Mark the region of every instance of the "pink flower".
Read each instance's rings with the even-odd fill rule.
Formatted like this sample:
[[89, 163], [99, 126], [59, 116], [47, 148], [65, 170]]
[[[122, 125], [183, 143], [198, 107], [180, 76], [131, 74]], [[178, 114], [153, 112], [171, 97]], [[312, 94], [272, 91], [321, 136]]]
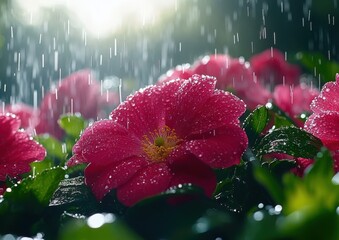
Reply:
[[99, 121], [87, 128], [73, 148], [74, 155], [68, 162], [69, 166], [81, 163], [89, 164], [85, 170], [86, 183], [91, 188], [97, 198], [102, 199], [111, 189], [116, 189], [118, 198], [123, 204], [130, 206], [142, 199], [159, 193], [179, 184], [190, 183], [195, 184], [203, 188], [206, 195], [211, 197], [216, 185], [216, 178], [211, 168], [226, 168], [239, 163], [248, 142], [246, 134], [240, 126], [239, 118], [245, 110], [245, 106], [242, 101], [230, 93], [215, 89], [216, 79], [211, 77], [195, 75], [187, 80], [179, 79], [175, 81], [171, 81], [159, 86], [150, 86], [137, 92], [115, 109], [110, 115], [111, 119]]
[[32, 107], [23, 103], [17, 103], [19, 104], [7, 105], [6, 105], [5, 109], [5, 113], [12, 113], [19, 117], [21, 121], [21, 125], [20, 127], [25, 129], [27, 133], [32, 134], [34, 133], [34, 129], [38, 121], [38, 110], [36, 110]]
[[281, 84], [286, 84], [291, 85], [299, 82], [300, 70], [296, 65], [292, 65], [285, 61], [285, 57], [279, 50], [275, 49], [271, 50], [269, 49], [259, 54], [255, 55], [250, 59], [250, 63], [253, 70], [257, 77], [259, 82], [264, 86], [269, 86]]
[[182, 79], [186, 79], [190, 78], [193, 74], [190, 64], [182, 64], [184, 65], [179, 65], [175, 67], [175, 69], [167, 71], [165, 75], [160, 76], [159, 80], [158, 80], [157, 84], [160, 85], [169, 81], [172, 80], [179, 78]]
[[57, 121], [62, 114], [68, 113], [72, 114], [78, 112], [84, 117], [88, 119], [96, 119], [100, 111], [102, 106], [109, 104], [116, 103], [117, 99], [115, 95], [104, 93], [101, 94], [100, 84], [94, 79], [93, 80], [89, 70], [83, 70], [72, 74], [63, 80], [58, 87], [47, 94], [42, 101], [40, 107], [40, 113], [39, 117], [40, 121], [36, 128], [37, 133], [48, 133], [60, 139], [63, 135], [63, 132], [58, 125]]
[[279, 85], [275, 87], [273, 95], [273, 100], [276, 105], [290, 116], [298, 126], [303, 127], [303, 122], [298, 118], [302, 113], [307, 112], [311, 112], [310, 105], [314, 98], [319, 95], [319, 91], [315, 88], [311, 88], [305, 84], [301, 83], [295, 87], [286, 85]]
[[216, 87], [223, 90], [231, 88], [237, 90], [244, 90], [248, 85], [248, 81], [252, 79], [252, 72], [248, 68], [245, 63], [244, 59], [240, 58], [238, 59], [234, 59], [227, 55], [217, 54], [219, 55], [212, 55], [206, 56], [201, 59], [194, 64], [193, 69], [194, 74], [206, 75], [213, 76], [217, 78], [217, 82]]
[[[7, 176], [13, 178], [19, 175], [30, 171], [30, 163], [36, 160], [43, 160], [46, 154], [45, 149], [31, 138], [26, 132], [20, 131], [18, 130], [21, 123], [19, 118], [12, 114], [7, 114], [3, 115], [0, 115], [0, 181], [4, 182]], [[3, 190], [0, 189], [1, 193]]]
[[325, 84], [322, 89], [320, 95], [316, 97], [313, 101], [311, 105], [311, 109], [313, 113], [307, 120], [304, 127], [306, 131], [310, 132], [315, 136], [319, 138], [322, 142], [332, 153], [334, 160], [334, 168], [336, 172], [339, 172], [339, 74], [336, 74], [336, 82], [330, 82]]
[[213, 76], [217, 78], [216, 88], [223, 90], [229, 90], [242, 99], [243, 99], [249, 109], [253, 109], [258, 105], [267, 103], [271, 97], [271, 93], [257, 82], [254, 78], [252, 71], [248, 64], [244, 60], [243, 58], [236, 59], [226, 55], [219, 54], [217, 55], [208, 55], [197, 61], [196, 61], [190, 69], [189, 63], [172, 70], [168, 71], [166, 75], [160, 78], [158, 84], [174, 79], [179, 78], [187, 79], [194, 74]]

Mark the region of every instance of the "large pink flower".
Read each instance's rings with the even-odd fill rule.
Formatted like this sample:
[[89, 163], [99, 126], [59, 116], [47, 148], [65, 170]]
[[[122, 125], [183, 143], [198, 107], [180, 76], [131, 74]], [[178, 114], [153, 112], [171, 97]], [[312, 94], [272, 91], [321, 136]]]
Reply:
[[[30, 163], [36, 160], [43, 160], [46, 153], [44, 148], [36, 142], [25, 132], [18, 130], [21, 124], [20, 119], [16, 116], [12, 114], [6, 114], [4, 115], [0, 115], [0, 181], [4, 182], [7, 176], [14, 178], [21, 174], [25, 173], [30, 171]], [[2, 193], [3, 189], [0, 188], [0, 194]]]
[[320, 95], [316, 97], [313, 101], [311, 105], [311, 109], [313, 113], [308, 119], [305, 124], [305, 130], [311, 133], [315, 136], [319, 138], [328, 149], [332, 151], [333, 156], [334, 160], [334, 168], [336, 172], [339, 172], [339, 74], [336, 74], [336, 82], [330, 82], [325, 84], [322, 89]]
[[45, 96], [41, 103], [40, 108], [39, 123], [36, 129], [37, 133], [48, 133], [53, 135], [58, 138], [63, 137], [63, 132], [59, 126], [57, 121], [62, 114], [79, 112], [84, 117], [88, 119], [96, 119], [102, 106], [108, 104], [116, 103], [117, 100], [114, 94], [101, 93], [100, 85], [96, 80], [92, 78], [91, 72], [88, 70], [83, 70], [70, 75], [61, 81], [60, 85]]
[[258, 79], [258, 80], [262, 85], [273, 86], [280, 84], [286, 84], [290, 85], [297, 84], [299, 80], [300, 72], [299, 68], [295, 65], [290, 64], [286, 61], [284, 56], [279, 50], [275, 49], [269, 49], [259, 54], [255, 55], [250, 59], [250, 63], [252, 68]]
[[91, 127], [87, 128], [73, 148], [74, 156], [67, 162], [70, 166], [81, 163], [89, 164], [85, 170], [86, 184], [90, 186], [97, 198], [102, 199], [111, 189], [116, 189], [118, 199], [124, 204], [129, 206], [144, 198], [157, 194], [175, 185], [186, 183], [195, 184], [203, 188], [206, 195], [211, 196], [216, 186], [216, 178], [211, 168], [226, 168], [239, 163], [248, 142], [245, 132], [239, 125], [239, 118], [245, 110], [245, 106], [242, 101], [230, 93], [215, 89], [216, 78], [195, 75], [187, 80], [179, 79], [165, 83], [159, 86], [150, 86], [137, 92], [130, 97], [111, 113], [111, 119], [95, 122]]

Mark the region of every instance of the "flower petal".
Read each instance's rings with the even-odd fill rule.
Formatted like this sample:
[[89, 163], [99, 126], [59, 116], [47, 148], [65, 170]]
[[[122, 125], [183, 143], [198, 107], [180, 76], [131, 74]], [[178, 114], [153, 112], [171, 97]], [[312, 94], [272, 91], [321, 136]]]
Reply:
[[319, 96], [318, 96], [313, 100], [311, 105], [311, 109], [314, 113], [318, 113], [326, 111], [332, 111], [339, 112], [339, 81], [335, 82], [329, 82], [324, 85]]
[[192, 119], [196, 118], [195, 113], [198, 107], [198, 106], [202, 105], [213, 95], [216, 82], [216, 78], [205, 76], [193, 75], [190, 79], [182, 81], [170, 82], [161, 86], [161, 91], [163, 99], [164, 104], [166, 108], [166, 112], [165, 116], [166, 120], [166, 125], [175, 130], [179, 137], [185, 137], [189, 132], [188, 128], [192, 123]]
[[171, 169], [174, 175], [170, 184], [172, 186], [176, 186], [180, 184], [192, 184], [202, 188], [207, 196], [212, 196], [216, 186], [216, 177], [212, 169], [207, 165], [203, 163], [198, 159], [194, 156], [190, 155], [185, 155], [187, 156], [171, 165]]
[[5, 145], [1, 144], [1, 153], [0, 160], [2, 164], [7, 164], [11, 165], [20, 164], [24, 164], [24, 163], [28, 164], [35, 160], [41, 160], [45, 158], [46, 152], [44, 148], [40, 144], [35, 141], [25, 132], [15, 132], [12, 137], [5, 142]]
[[169, 186], [173, 175], [170, 170], [168, 166], [164, 163], [156, 163], [149, 166], [143, 169], [134, 177], [128, 182], [123, 185], [117, 189], [117, 196], [120, 202], [127, 206], [131, 206], [143, 199], [160, 193], [166, 190]]
[[6, 141], [7, 139], [7, 138], [11, 137], [12, 133], [18, 130], [20, 126], [21, 122], [19, 118], [16, 115], [8, 113], [4, 115], [0, 115], [0, 144]]
[[125, 159], [118, 164], [114, 163], [108, 166], [98, 166], [89, 164], [85, 170], [86, 184], [90, 186], [93, 192], [97, 199], [101, 200], [109, 191], [118, 187], [126, 182], [132, 178], [139, 170], [148, 165], [148, 163], [145, 159], [137, 157], [130, 157], [132, 158]]
[[127, 128], [128, 130], [132, 132], [141, 139], [145, 135], [157, 129], [163, 125], [164, 120], [163, 116], [164, 112], [161, 99], [162, 97], [158, 87], [156, 86], [151, 86], [144, 89], [140, 90], [133, 95], [128, 97], [126, 101], [121, 104], [114, 110], [112, 112], [110, 116], [112, 120]]
[[125, 128], [111, 120], [104, 120], [96, 122], [85, 130], [78, 142], [73, 147], [74, 158], [71, 158], [67, 164], [69, 166], [75, 165], [81, 163], [90, 163], [103, 166], [116, 162], [122, 161], [124, 159], [134, 155], [138, 155], [141, 151], [140, 139], [138, 139]]
[[339, 112], [323, 112], [325, 113], [313, 114], [309, 117], [305, 123], [305, 130], [311, 133], [315, 136], [321, 139], [321, 140], [325, 146], [331, 149], [335, 148], [339, 149]]
[[189, 151], [202, 161], [208, 165], [213, 168], [226, 168], [239, 163], [242, 155], [247, 146], [248, 142], [247, 136], [243, 129], [236, 125], [228, 125], [210, 132], [200, 135], [198, 139], [187, 142], [186, 148]]
[[213, 96], [211, 96], [202, 106], [197, 106], [195, 111], [191, 111], [191, 115], [195, 117], [191, 119], [190, 125], [186, 126], [188, 134], [197, 134], [221, 127], [232, 123], [239, 124], [239, 118], [246, 110], [244, 102], [237, 97], [230, 93], [219, 90], [216, 90]]

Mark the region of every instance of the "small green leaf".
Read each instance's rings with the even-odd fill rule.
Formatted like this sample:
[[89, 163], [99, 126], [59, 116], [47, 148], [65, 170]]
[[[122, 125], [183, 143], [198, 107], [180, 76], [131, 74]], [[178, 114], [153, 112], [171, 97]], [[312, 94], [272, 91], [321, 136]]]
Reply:
[[39, 135], [35, 136], [35, 140], [39, 142], [40, 144], [44, 146], [47, 152], [47, 158], [55, 159], [56, 158], [60, 160], [65, 160], [67, 154], [63, 149], [62, 143], [52, 136], [47, 134], [42, 134], [44, 135]]
[[267, 108], [264, 106], [259, 106], [251, 113], [249, 115], [245, 120], [244, 123], [244, 127], [246, 131], [246, 132], [250, 131], [256, 134], [260, 134], [264, 129], [266, 126], [269, 119], [268, 112]]
[[294, 127], [283, 127], [274, 130], [263, 138], [255, 148], [255, 150], [258, 156], [262, 156], [266, 154], [277, 153], [284, 153], [295, 157], [312, 158], [318, 153], [323, 143], [317, 138], [311, 134], [301, 129]]
[[79, 115], [62, 115], [58, 121], [59, 124], [62, 129], [70, 136], [74, 138], [78, 138], [82, 131], [85, 129], [86, 125], [86, 121]]
[[[46, 221], [44, 214], [51, 198], [58, 186], [60, 181], [64, 178], [65, 170], [61, 168], [53, 168], [45, 171], [32, 177], [28, 177], [22, 180], [22, 182], [15, 185], [6, 191], [0, 204], [0, 235], [6, 233], [11, 233], [19, 235], [26, 234], [32, 234], [33, 228], [39, 226]], [[55, 217], [51, 215], [47, 218], [52, 219]]]
[[28, 177], [22, 180], [22, 182], [11, 188], [11, 191], [4, 194], [4, 199], [13, 203], [24, 203], [27, 197], [33, 197], [42, 207], [47, 206], [53, 194], [57, 188], [59, 184], [59, 182], [63, 179], [65, 174], [65, 170], [61, 168], [57, 167], [52, 169], [46, 170], [41, 173], [36, 175], [32, 177]]
[[41, 173], [46, 170], [51, 168], [55, 166], [55, 164], [53, 160], [48, 158], [46, 158], [42, 161], [37, 161], [33, 162], [30, 164], [32, 169], [31, 173], [34, 175]]
[[285, 127], [290, 126], [294, 126], [294, 121], [282, 110], [276, 105], [271, 103], [267, 103], [265, 107], [269, 109], [269, 113], [274, 116], [274, 124], [275, 128]]

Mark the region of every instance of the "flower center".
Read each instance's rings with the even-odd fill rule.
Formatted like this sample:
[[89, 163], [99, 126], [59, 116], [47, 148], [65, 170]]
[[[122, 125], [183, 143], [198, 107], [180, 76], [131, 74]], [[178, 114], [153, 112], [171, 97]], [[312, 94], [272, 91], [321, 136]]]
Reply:
[[155, 162], [159, 162], [165, 160], [181, 140], [178, 138], [176, 134], [174, 129], [169, 128], [168, 126], [164, 126], [163, 128], [155, 130], [147, 135], [143, 135], [142, 148], [143, 152], [147, 155], [149, 159]]

